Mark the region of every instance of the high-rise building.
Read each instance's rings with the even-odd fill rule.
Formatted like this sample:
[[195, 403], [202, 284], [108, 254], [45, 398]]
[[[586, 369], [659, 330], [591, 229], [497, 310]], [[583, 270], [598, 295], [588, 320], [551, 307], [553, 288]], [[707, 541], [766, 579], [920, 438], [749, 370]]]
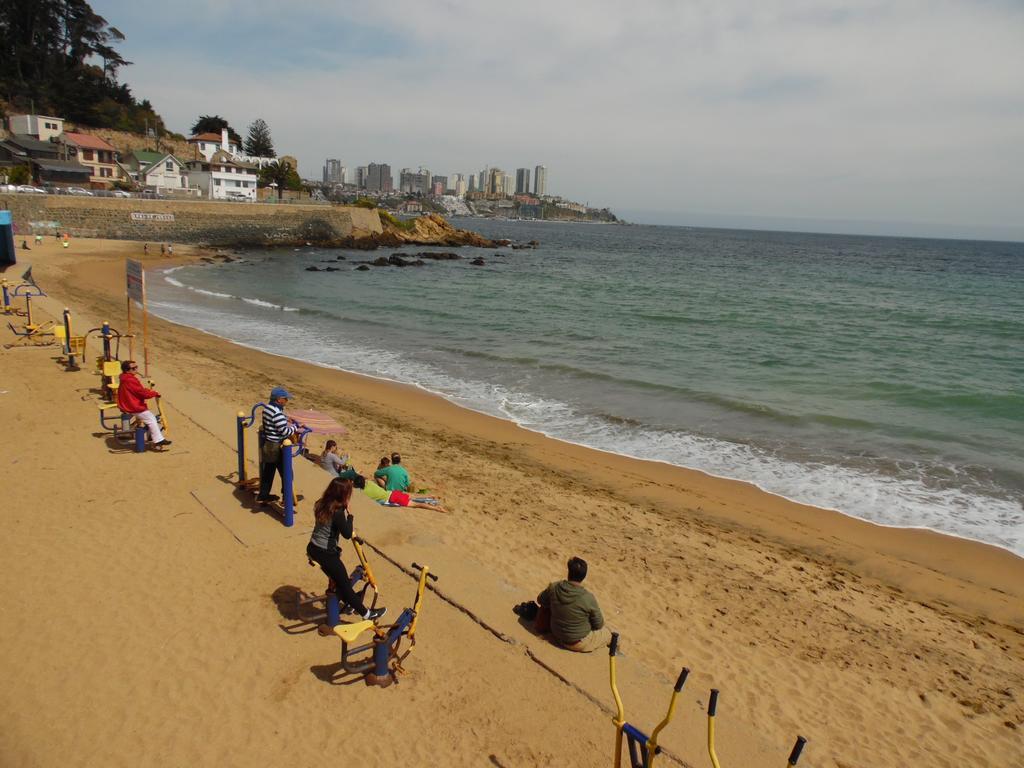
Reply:
[[478, 192], [478, 178], [477, 174], [470, 174], [468, 188], [468, 192]]
[[467, 191], [467, 187], [464, 174], [455, 174], [454, 177], [449, 177], [449, 189], [453, 191], [456, 196], [463, 197]]
[[357, 189], [366, 189], [368, 178], [368, 168], [365, 166], [358, 166], [356, 169], [356, 176], [355, 181]]
[[420, 169], [415, 172], [408, 168], [401, 170], [399, 190], [404, 194], [426, 195], [431, 193], [431, 179], [428, 173], [425, 169]]
[[335, 184], [344, 183], [344, 171], [340, 159], [332, 159], [327, 159], [323, 168], [323, 183], [328, 184]]
[[516, 172], [516, 194], [529, 194], [530, 190], [530, 170], [527, 168], [519, 168]]
[[384, 164], [370, 163], [367, 167], [367, 180], [366, 187], [367, 191], [383, 193], [389, 193], [393, 191], [393, 180], [389, 164]]
[[500, 168], [492, 168], [487, 171], [486, 182], [484, 191], [490, 194], [503, 194], [504, 190], [504, 180], [505, 174]]
[[435, 196], [444, 195], [448, 188], [448, 177], [440, 175], [431, 175], [431, 191]]
[[505, 174], [502, 179], [502, 193], [506, 196], [510, 197], [514, 194], [515, 188], [515, 180], [511, 174]]
[[534, 170], [534, 194], [538, 196], [545, 196], [547, 193], [547, 170], [545, 165], [537, 165]]

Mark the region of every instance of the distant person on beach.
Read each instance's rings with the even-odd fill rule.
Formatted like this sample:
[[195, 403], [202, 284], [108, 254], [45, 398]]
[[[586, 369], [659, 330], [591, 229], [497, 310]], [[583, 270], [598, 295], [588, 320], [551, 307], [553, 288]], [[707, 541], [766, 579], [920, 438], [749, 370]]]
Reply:
[[418, 497], [414, 499], [407, 492], [396, 490], [388, 491], [376, 484], [366, 482], [366, 478], [361, 475], [356, 475], [353, 481], [355, 487], [363, 491], [369, 498], [379, 503], [386, 503], [399, 506], [421, 508], [447, 513], [446, 509], [434, 497]]
[[162, 243], [161, 242], [160, 250], [161, 256], [165, 255], [166, 248], [164, 244]]
[[605, 625], [602, 613], [595, 598], [582, 584], [588, 574], [587, 562], [578, 557], [571, 557], [567, 564], [567, 580], [551, 583], [536, 599], [540, 606], [537, 628], [543, 631], [545, 608], [549, 618], [551, 633], [560, 646], [572, 651], [587, 653], [606, 647], [611, 639], [611, 632]]
[[319, 565], [324, 574], [328, 576], [340, 600], [364, 619], [377, 620], [386, 613], [386, 608], [367, 609], [360, 597], [352, 588], [349, 575], [342, 561], [338, 540], [339, 535], [351, 540], [353, 531], [353, 516], [347, 511], [353, 487], [352, 481], [335, 478], [331, 481], [314, 507], [315, 525], [306, 549], [307, 556]]
[[295, 424], [290, 423], [283, 410], [291, 396], [284, 387], [275, 387], [271, 392], [268, 404], [264, 407], [262, 415], [262, 428], [264, 439], [261, 455], [261, 481], [256, 501], [263, 502], [277, 501], [281, 496], [271, 494], [275, 473], [280, 472], [282, 479], [282, 488], [284, 480], [282, 442], [296, 432]]
[[31, 249], [28, 245], [26, 240], [23, 239], [21, 246], [22, 251], [23, 250], [31, 250]]
[[146, 425], [152, 442], [155, 446], [163, 448], [171, 445], [172, 441], [165, 439], [163, 435], [157, 417], [147, 408], [146, 400], [160, 397], [159, 392], [144, 387], [137, 374], [138, 366], [134, 360], [124, 360], [121, 364], [122, 373], [119, 377], [119, 384], [117, 392], [117, 398], [118, 408], [124, 413], [133, 415]]
[[148, 255], [148, 242], [146, 243], [144, 243], [144, 255]]
[[401, 464], [401, 457], [399, 453], [393, 451], [389, 461], [386, 457], [381, 460], [381, 464], [375, 472], [374, 477], [377, 484], [389, 491], [408, 491], [410, 487], [410, 478], [408, 472]]
[[168, 243], [167, 248], [167, 252], [168, 256], [173, 255], [173, 244]]
[[40, 234], [36, 234], [35, 237], [35, 244], [38, 245], [42, 244], [43, 240], [43, 236]]
[[341, 456], [336, 440], [327, 440], [320, 458], [321, 467], [333, 475], [337, 476], [341, 474], [344, 470], [348, 469], [348, 455]]

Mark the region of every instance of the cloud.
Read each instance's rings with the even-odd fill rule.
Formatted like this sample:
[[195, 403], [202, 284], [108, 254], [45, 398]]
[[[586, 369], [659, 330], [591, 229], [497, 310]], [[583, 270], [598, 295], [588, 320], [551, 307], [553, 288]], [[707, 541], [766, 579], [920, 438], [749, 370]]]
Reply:
[[93, 7], [128, 35], [121, 51], [136, 64], [122, 73], [137, 95], [149, 98], [175, 129], [185, 131], [198, 114], [223, 114], [240, 130], [256, 116], [269, 121], [278, 150], [297, 155], [303, 175], [316, 178], [325, 157], [339, 157], [350, 167], [372, 161], [390, 162], [393, 168], [423, 164], [440, 173], [474, 172], [486, 164], [507, 168], [547, 164], [552, 192], [619, 208], [740, 215], [927, 221], [979, 226], [1016, 224], [1024, 191], [1024, 9], [1010, 2], [729, 2], [519, 2], [393, 0], [378, 4], [234, 2], [179, 2], [166, 22], [153, 2], [95, 1]]

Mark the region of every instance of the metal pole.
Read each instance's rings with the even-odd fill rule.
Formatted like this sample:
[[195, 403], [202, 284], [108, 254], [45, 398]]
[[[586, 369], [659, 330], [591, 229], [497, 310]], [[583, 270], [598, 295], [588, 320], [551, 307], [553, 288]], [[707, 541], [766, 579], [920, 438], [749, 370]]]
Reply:
[[284, 523], [286, 527], [292, 527], [294, 524], [294, 501], [293, 488], [292, 445], [291, 440], [285, 439], [282, 444], [282, 473], [284, 512]]
[[262, 488], [264, 473], [263, 450], [265, 442], [265, 435], [261, 427], [258, 431], [258, 456], [257, 458], [259, 471], [260, 487]]
[[3, 305], [6, 312], [10, 306], [10, 298], [8, 290], [6, 281], [3, 281], [2, 285]]
[[236, 418], [237, 449], [238, 465], [238, 472], [239, 484], [243, 483], [247, 480], [245, 464], [245, 445], [244, 441], [245, 419], [245, 412], [238, 412]]
[[109, 322], [104, 321], [102, 325], [103, 353], [105, 362], [111, 362], [110, 341], [110, 337], [111, 339]]
[[65, 307], [63, 311], [63, 324], [65, 335], [63, 352], [68, 356], [68, 361], [69, 367], [74, 364], [71, 358], [71, 333], [70, 310]]
[[334, 627], [340, 624], [340, 608], [338, 596], [335, 591], [328, 591], [326, 595], [327, 619], [327, 626]]
[[145, 452], [146, 448], [145, 443], [147, 428], [141, 424], [136, 426], [134, 434], [134, 451], [140, 453]]

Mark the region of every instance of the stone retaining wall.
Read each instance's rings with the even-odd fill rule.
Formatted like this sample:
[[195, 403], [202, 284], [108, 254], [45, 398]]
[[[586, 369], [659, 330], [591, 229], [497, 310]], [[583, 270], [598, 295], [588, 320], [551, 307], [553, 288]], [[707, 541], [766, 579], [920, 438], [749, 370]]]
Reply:
[[292, 243], [299, 241], [331, 241], [351, 236], [360, 237], [382, 232], [382, 226], [377, 211], [362, 208], [330, 205], [268, 204], [77, 197], [57, 195], [0, 194], [0, 207], [12, 210], [17, 236], [28, 236], [36, 232], [53, 233], [54, 227], [73, 236], [228, 246], [254, 246]]

